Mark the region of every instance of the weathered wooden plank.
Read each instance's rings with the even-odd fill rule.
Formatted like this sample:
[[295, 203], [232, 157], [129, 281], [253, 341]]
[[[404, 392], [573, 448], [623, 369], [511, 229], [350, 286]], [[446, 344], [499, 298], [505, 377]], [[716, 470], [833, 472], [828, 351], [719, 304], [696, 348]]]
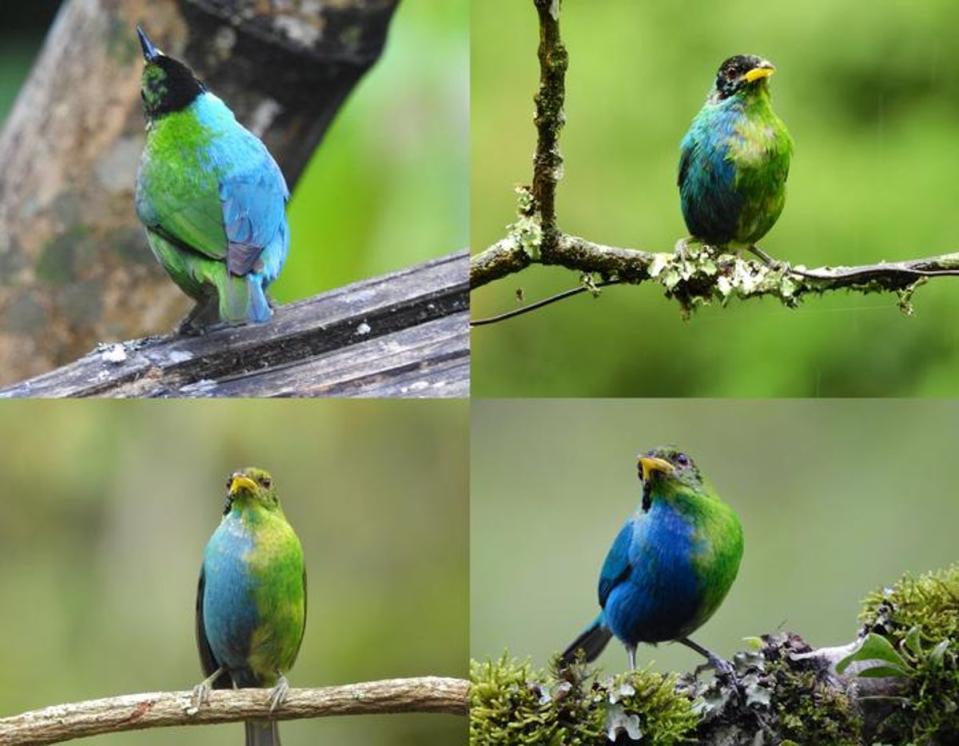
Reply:
[[272, 321], [264, 325], [215, 328], [201, 337], [173, 336], [151, 337], [113, 344], [105, 344], [71, 364], [0, 391], [0, 397], [127, 397], [418, 396], [467, 396], [469, 384], [468, 255], [463, 251], [419, 265], [338, 289], [278, 309]]

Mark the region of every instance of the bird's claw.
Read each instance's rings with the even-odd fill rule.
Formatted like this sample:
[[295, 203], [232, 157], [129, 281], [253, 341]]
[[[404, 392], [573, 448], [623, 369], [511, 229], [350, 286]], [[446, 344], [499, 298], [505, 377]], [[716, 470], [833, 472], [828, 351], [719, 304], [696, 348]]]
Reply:
[[677, 241], [674, 248], [674, 254], [682, 263], [688, 263], [689, 259], [689, 245], [690, 237], [682, 238]]
[[713, 670], [717, 678], [727, 680], [733, 683], [737, 683], [735, 668], [732, 663], [716, 656], [710, 656], [706, 662], [699, 665], [694, 669], [694, 676], [696, 677], [708, 670]]
[[721, 658], [717, 657], [713, 657], [708, 660], [707, 666], [713, 668], [718, 676], [730, 678], [735, 678], [735, 669], [732, 663]]
[[199, 710], [202, 706], [208, 702], [211, 689], [211, 686], [205, 681], [193, 687], [191, 701], [193, 711]]
[[285, 677], [281, 675], [276, 685], [272, 688], [270, 698], [270, 712], [272, 713], [276, 708], [284, 703], [287, 697], [290, 687], [288, 682]]

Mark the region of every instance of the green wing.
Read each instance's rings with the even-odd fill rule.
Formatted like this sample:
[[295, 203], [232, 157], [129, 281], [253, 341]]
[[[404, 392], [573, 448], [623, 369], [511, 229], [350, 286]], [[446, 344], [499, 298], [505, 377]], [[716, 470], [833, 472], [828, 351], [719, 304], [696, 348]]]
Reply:
[[223, 261], [227, 255], [229, 243], [224, 224], [223, 209], [219, 191], [219, 179], [214, 172], [200, 171], [196, 178], [183, 179], [184, 167], [178, 168], [156, 157], [144, 163], [139, 174], [135, 199], [136, 211], [143, 225], [180, 249], [211, 259]]

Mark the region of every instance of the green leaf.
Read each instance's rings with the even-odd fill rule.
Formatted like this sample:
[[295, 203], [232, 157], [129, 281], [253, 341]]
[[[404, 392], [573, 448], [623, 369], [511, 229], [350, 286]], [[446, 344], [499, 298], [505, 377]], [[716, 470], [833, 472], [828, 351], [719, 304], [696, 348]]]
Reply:
[[859, 676], [898, 675], [903, 675], [912, 669], [886, 638], [874, 633], [870, 633], [866, 636], [857, 650], [839, 662], [836, 667], [837, 673], [842, 674], [851, 663], [863, 661], [883, 661], [890, 664], [892, 668], [896, 668], [900, 670], [893, 674], [871, 674], [866, 671], [861, 672]]
[[950, 639], [945, 639], [936, 645], [928, 655], [928, 659], [931, 664], [938, 666], [942, 664], [944, 656], [950, 645]]
[[908, 672], [898, 667], [879, 665], [881, 666], [870, 667], [859, 672], [857, 676], [862, 678], [902, 677], [908, 675]]
[[913, 626], [906, 635], [904, 639], [904, 643], [908, 649], [912, 651], [917, 656], [921, 656], [923, 652], [920, 637], [920, 628], [917, 626]]

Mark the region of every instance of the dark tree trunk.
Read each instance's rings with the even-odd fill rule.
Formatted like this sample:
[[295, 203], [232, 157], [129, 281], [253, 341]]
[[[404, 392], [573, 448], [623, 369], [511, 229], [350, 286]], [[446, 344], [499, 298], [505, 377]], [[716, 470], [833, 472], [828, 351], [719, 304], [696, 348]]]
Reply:
[[167, 331], [191, 304], [164, 275], [149, 252], [132, 204], [135, 175], [145, 133], [139, 102], [139, 81], [142, 65], [134, 28], [140, 22], [164, 50], [185, 60], [254, 132], [262, 136], [293, 186], [349, 91], [379, 56], [397, 0], [339, 0], [335, 3], [294, 0], [285, 4], [245, 0], [66, 0], [49, 32], [42, 51], [0, 135], [0, 384], [40, 373], [79, 356], [97, 342]]

